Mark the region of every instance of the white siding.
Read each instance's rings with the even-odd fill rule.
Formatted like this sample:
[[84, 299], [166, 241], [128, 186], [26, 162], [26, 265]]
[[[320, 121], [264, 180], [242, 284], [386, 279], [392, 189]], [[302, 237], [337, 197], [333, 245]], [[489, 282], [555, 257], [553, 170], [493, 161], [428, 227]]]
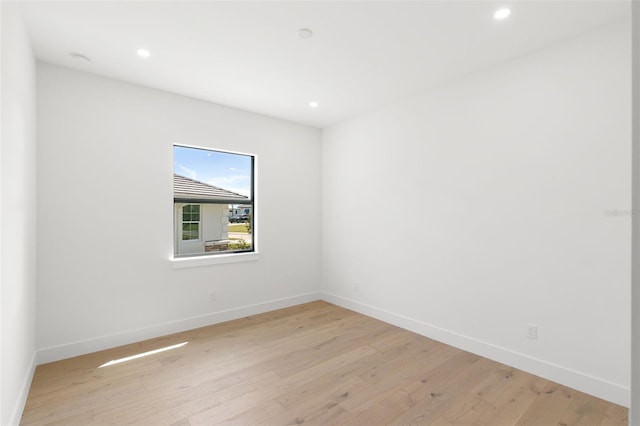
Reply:
[[182, 241], [181, 234], [181, 210], [185, 203], [175, 203], [176, 234], [177, 248], [177, 254], [196, 254], [205, 252], [205, 243], [211, 241], [226, 240], [228, 237], [228, 204], [200, 204], [201, 214], [201, 236], [203, 237], [198, 240]]

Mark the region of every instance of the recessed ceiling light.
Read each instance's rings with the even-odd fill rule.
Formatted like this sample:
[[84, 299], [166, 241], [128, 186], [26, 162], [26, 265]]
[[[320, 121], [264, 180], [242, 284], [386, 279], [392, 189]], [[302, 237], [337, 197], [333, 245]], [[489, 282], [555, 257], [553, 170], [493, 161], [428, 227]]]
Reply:
[[313, 32], [311, 29], [307, 28], [302, 28], [297, 31], [297, 36], [302, 39], [308, 39], [312, 37], [313, 36]]
[[511, 12], [509, 8], [500, 8], [502, 9], [498, 9], [494, 14], [494, 18], [497, 20], [502, 20], [506, 18], [510, 15]]
[[309, 102], [309, 107], [312, 108], [316, 108], [318, 107], [318, 103], [316, 101], [313, 101]]
[[142, 57], [143, 58], [147, 58], [150, 56], [150, 52], [148, 50], [141, 48], [142, 49], [138, 49], [137, 52], [138, 56]]
[[70, 55], [72, 58], [87, 62], [91, 62], [91, 59], [85, 55], [75, 52], [71, 52]]

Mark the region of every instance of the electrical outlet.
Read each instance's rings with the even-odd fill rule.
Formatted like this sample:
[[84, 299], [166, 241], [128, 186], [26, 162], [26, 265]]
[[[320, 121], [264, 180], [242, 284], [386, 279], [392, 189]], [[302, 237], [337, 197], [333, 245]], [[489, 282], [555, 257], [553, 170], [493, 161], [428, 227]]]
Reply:
[[209, 302], [215, 302], [217, 300], [217, 296], [216, 292], [209, 292]]
[[526, 324], [526, 338], [536, 340], [538, 336], [538, 328], [536, 324]]

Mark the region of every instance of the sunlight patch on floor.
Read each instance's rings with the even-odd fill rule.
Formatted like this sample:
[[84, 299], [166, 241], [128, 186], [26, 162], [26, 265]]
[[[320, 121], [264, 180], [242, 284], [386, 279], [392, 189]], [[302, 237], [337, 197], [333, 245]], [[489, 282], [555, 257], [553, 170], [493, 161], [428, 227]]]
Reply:
[[185, 346], [189, 342], [185, 342], [178, 344], [169, 346], [146, 352], [110, 361], [98, 367], [101, 368], [118, 364], [143, 357], [170, 350], [179, 348]]

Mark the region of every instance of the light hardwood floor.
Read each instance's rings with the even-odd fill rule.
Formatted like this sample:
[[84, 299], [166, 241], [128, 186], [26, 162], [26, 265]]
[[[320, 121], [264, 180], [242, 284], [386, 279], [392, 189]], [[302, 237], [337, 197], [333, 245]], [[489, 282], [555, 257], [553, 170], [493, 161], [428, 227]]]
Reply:
[[[314, 302], [44, 365], [37, 368], [22, 420], [23, 425], [59, 424], [64, 425], [209, 425], [216, 424], [261, 425], [320, 424], [333, 425], [563, 425], [627, 425], [627, 409], [546, 380], [324, 302]], [[108, 366], [100, 367], [107, 362], [187, 342], [183, 346]]]

